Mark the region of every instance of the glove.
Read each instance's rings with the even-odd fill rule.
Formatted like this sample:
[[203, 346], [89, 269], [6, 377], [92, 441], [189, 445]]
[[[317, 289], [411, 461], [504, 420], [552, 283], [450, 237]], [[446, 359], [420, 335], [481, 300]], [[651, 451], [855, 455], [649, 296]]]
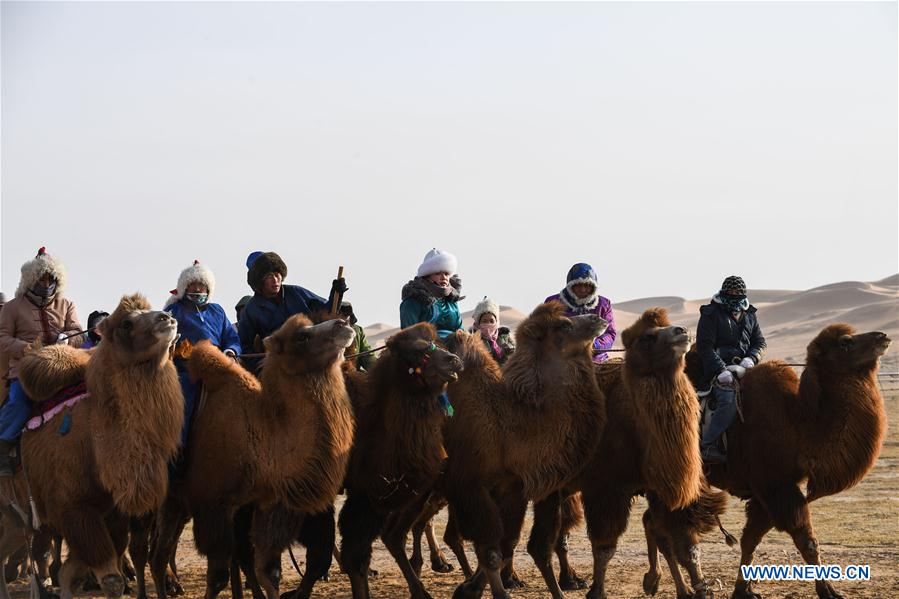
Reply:
[[67, 340], [68, 336], [66, 333], [62, 332], [60, 333], [59, 333], [57, 337], [56, 344], [67, 344]]
[[734, 382], [734, 378], [731, 372], [727, 370], [720, 373], [717, 377], [718, 383], [725, 386], [732, 386]]
[[750, 369], [754, 367], [755, 363], [753, 359], [749, 357], [744, 357], [746, 358], [743, 358], [739, 365], [743, 368], [748, 369]]
[[332, 291], [341, 294], [345, 293], [348, 289], [344, 277], [332, 280]]

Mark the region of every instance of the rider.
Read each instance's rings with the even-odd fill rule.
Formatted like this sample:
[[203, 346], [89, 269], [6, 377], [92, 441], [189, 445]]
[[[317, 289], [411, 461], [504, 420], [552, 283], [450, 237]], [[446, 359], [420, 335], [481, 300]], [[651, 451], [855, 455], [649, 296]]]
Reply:
[[565, 315], [569, 317], [586, 314], [597, 314], [607, 322], [608, 326], [602, 335], [595, 337], [593, 345], [593, 362], [598, 363], [608, 360], [608, 354], [604, 351], [611, 348], [617, 336], [611, 302], [608, 298], [598, 294], [598, 277], [591, 265], [584, 263], [576, 263], [570, 269], [567, 275], [565, 288], [559, 293], [546, 298], [543, 302], [557, 301], [565, 305]]
[[401, 328], [407, 328], [422, 321], [435, 325], [439, 339], [444, 339], [455, 331], [462, 329], [462, 320], [458, 305], [461, 298], [461, 280], [457, 273], [458, 265], [456, 257], [449, 253], [434, 248], [427, 253], [417, 271], [416, 277], [403, 286], [401, 294], [400, 314]]
[[210, 301], [214, 293], [215, 279], [211, 270], [195, 259], [194, 264], [180, 272], [176, 288], [166, 303], [165, 310], [177, 320], [179, 337], [174, 354], [174, 362], [177, 369], [184, 397], [184, 423], [181, 435], [182, 448], [186, 445], [199, 390], [196, 382], [192, 381], [187, 370], [187, 363], [192, 347], [202, 340], [208, 340], [227, 356], [236, 360], [240, 352], [240, 342], [237, 332], [227, 316], [223, 307]]
[[749, 303], [745, 284], [742, 278], [730, 275], [723, 281], [719, 292], [712, 297], [711, 303], [701, 307], [696, 340], [697, 350], [702, 360], [703, 378], [700, 382], [700, 389], [707, 389], [716, 381], [713, 390], [716, 406], [712, 415], [710, 424], [702, 436], [701, 445], [703, 460], [708, 463], [726, 463], [726, 456], [720, 452], [716, 445], [717, 440], [731, 424], [736, 414], [735, 391], [735, 378], [726, 366], [735, 364], [747, 369], [754, 367], [761, 359], [767, 346], [756, 316], [757, 309]]
[[9, 386], [9, 398], [0, 410], [0, 477], [13, 475], [9, 454], [14, 446], [30, 414], [32, 405], [18, 381], [18, 365], [26, 349], [38, 339], [44, 345], [60, 343], [80, 347], [84, 341], [84, 335], [74, 334], [82, 330], [77, 316], [74, 303], [63, 295], [66, 287], [66, 272], [63, 264], [47, 253], [42, 246], [35, 258], [22, 264], [20, 281], [14, 299], [5, 304], [0, 314], [0, 351], [8, 355], [9, 361], [8, 370], [3, 374]]

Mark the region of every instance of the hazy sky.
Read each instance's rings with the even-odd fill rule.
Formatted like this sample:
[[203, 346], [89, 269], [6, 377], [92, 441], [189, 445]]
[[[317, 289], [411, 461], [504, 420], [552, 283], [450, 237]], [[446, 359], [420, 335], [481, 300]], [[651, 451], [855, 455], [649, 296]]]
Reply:
[[485, 294], [526, 311], [562, 286], [570, 264], [587, 260], [599, 272], [601, 292], [616, 301], [656, 295], [709, 296], [727, 274], [742, 274], [751, 287], [801, 289], [841, 280], [876, 280], [899, 271], [899, 191], [897, 187], [897, 3], [41, 3], [2, 2], [2, 13], [2, 290], [13, 295], [21, 266], [42, 244], [68, 264], [71, 296], [84, 322], [91, 309], [113, 309], [122, 293], [140, 290], [160, 307], [181, 270], [198, 257], [217, 273], [216, 299], [229, 309], [246, 292], [244, 259], [251, 250], [277, 250], [289, 265], [288, 280], [325, 296], [339, 264], [345, 264], [351, 299], [362, 322], [398, 322], [399, 293], [427, 251], [435, 245], [458, 255], [468, 310]]

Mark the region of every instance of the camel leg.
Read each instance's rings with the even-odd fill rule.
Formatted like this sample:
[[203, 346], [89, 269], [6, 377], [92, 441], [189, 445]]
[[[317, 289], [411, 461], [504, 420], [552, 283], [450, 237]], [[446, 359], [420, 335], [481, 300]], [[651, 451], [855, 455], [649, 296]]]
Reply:
[[421, 513], [412, 527], [413, 539], [412, 547], [413, 551], [409, 561], [420, 578], [423, 561], [421, 546], [422, 533], [426, 535], [429, 548], [432, 570], [441, 573], [446, 573], [453, 570], [453, 566], [448, 563], [435, 538], [433, 528], [433, 519], [447, 503], [445, 499], [436, 493], [431, 493]]
[[[676, 597], [679, 599], [690, 599], [694, 596], [693, 589], [688, 586], [681, 572], [678, 561], [681, 561], [672, 548], [668, 539], [663, 537], [658, 537], [657, 542], [659, 549], [663, 556], [667, 564], [676, 588]], [[680, 565], [684, 565], [682, 561]]]
[[743, 578], [742, 567], [752, 564], [754, 551], [763, 538], [773, 527], [774, 523], [767, 511], [757, 498], [751, 498], [746, 505], [746, 511], [747, 519], [740, 539], [741, 549], [741, 567], [737, 577], [731, 599], [761, 599], [761, 596], [753, 592], [751, 588], [751, 582]]
[[145, 572], [149, 554], [150, 516], [146, 516], [139, 518], [132, 518], [130, 522], [130, 533], [129, 550], [135, 571], [135, 579], [137, 590], [136, 599], [147, 599], [146, 584], [146, 574]]
[[[111, 514], [104, 518], [93, 507], [82, 504], [73, 506], [61, 517], [63, 536], [70, 549], [69, 560], [74, 557], [77, 562], [85, 565], [93, 571], [105, 595], [109, 597], [117, 597], [122, 595], [126, 583], [119, 569], [121, 556], [127, 543], [128, 518], [119, 514]], [[74, 565], [69, 568], [70, 573], [75, 569]]]
[[197, 506], [194, 512], [194, 527], [195, 543], [198, 551], [207, 557], [207, 566], [205, 599], [214, 599], [228, 584], [230, 580], [230, 564], [233, 553], [234, 544], [233, 527], [234, 513], [224, 506], [216, 505]]
[[403, 573], [409, 587], [411, 599], [431, 599], [429, 595], [409, 562], [405, 552], [405, 544], [408, 533], [423, 509], [426, 500], [419, 504], [411, 506], [405, 509], [391, 514], [384, 526], [381, 536], [384, 543]]
[[593, 581], [587, 595], [587, 599], [605, 599], [605, 577], [609, 562], [615, 553], [618, 539], [626, 529], [631, 505], [631, 498], [630, 494], [612, 493], [601, 493], [590, 495], [584, 493], [583, 498], [588, 534], [590, 538], [593, 557]]
[[307, 599], [311, 596], [315, 583], [326, 578], [332, 562], [332, 552], [336, 538], [334, 514], [334, 509], [332, 505], [327, 511], [319, 514], [309, 515], [304, 518], [299, 534], [299, 541], [307, 548], [306, 555], [306, 572], [297, 589], [293, 595], [293, 599]]
[[339, 526], [342, 540], [340, 554], [342, 567], [349, 577], [352, 585], [353, 599], [371, 599], [368, 583], [368, 571], [371, 559], [372, 544], [379, 534], [383, 518], [375, 512], [369, 500], [362, 494], [348, 491], [347, 497], [339, 517]]
[[473, 572], [465, 552], [464, 544], [464, 540], [459, 531], [457, 519], [452, 508], [448, 508], [448, 518], [443, 539], [453, 552], [458, 561], [466, 579], [472, 576]]
[[48, 568], [52, 586], [60, 587], [59, 573], [63, 562], [61, 553], [63, 540], [61, 535], [57, 534], [53, 534], [51, 548], [52, 562]]
[[554, 549], [559, 561], [559, 587], [564, 591], [587, 589], [588, 584], [576, 573], [569, 560], [568, 542], [570, 533], [583, 520], [583, 511], [580, 496], [575, 493], [564, 498], [561, 505], [561, 518], [560, 533]]
[[[819, 545], [813, 529], [810, 512], [807, 501], [798, 487], [794, 486], [788, 488], [778, 489], [776, 503], [768, 505], [774, 517], [775, 527], [788, 533], [807, 564], [820, 565]], [[821, 599], [843, 599], [828, 580], [816, 580], [815, 584], [817, 596]]]
[[[661, 576], [658, 566], [658, 545], [651, 529], [651, 515], [648, 508], [644, 513], [642, 518], [647, 547], [647, 554], [649, 565], [648, 571], [644, 574], [643, 583], [643, 589], [645, 594], [653, 596], [658, 592], [659, 584]], [[669, 568], [672, 566], [669, 561]]]
[[[22, 529], [11, 522], [6, 518], [0, 531], [0, 566], [5, 566], [8, 558], [21, 547], [23, 543], [22, 534]], [[9, 595], [5, 576], [0, 576], [0, 599], [9, 599]]]
[[513, 564], [514, 551], [519, 542], [528, 503], [520, 488], [517, 488], [501, 497], [497, 507], [501, 516], [502, 528], [502, 533], [500, 537], [500, 553], [502, 561], [498, 572], [493, 572], [489, 567], [491, 560], [490, 552], [486, 552], [487, 566], [485, 572], [491, 587], [493, 598], [508, 597], [505, 589], [513, 587], [519, 588], [524, 586], [515, 572]]
[[169, 496], [157, 511], [153, 526], [153, 539], [150, 551], [150, 569], [158, 599], [167, 599], [167, 567], [171, 557], [175, 552], [180, 534], [188, 518], [186, 510], [181, 502], [173, 497]]
[[[454, 599], [473, 599], [481, 597], [486, 584], [490, 581], [490, 569], [500, 569], [503, 565], [502, 551], [498, 544], [504, 535], [503, 515], [494, 497], [482, 486], [473, 481], [459, 480], [449, 491], [450, 504], [457, 521], [459, 533], [472, 541], [478, 562], [477, 569], [472, 576], [458, 586], [453, 593]], [[502, 588], [501, 576], [496, 576], [499, 587]]]
[[527, 546], [528, 551], [542, 575], [548, 590], [553, 599], [562, 599], [562, 593], [554, 573], [552, 559], [552, 548], [559, 536], [561, 523], [561, 498], [559, 492], [554, 492], [544, 499], [534, 503], [533, 510], [534, 517], [530, 536]]
[[60, 599], [73, 599], [74, 587], [76, 582], [87, 574], [89, 570], [87, 566], [73, 557], [68, 557], [62, 564], [59, 571], [60, 585]]

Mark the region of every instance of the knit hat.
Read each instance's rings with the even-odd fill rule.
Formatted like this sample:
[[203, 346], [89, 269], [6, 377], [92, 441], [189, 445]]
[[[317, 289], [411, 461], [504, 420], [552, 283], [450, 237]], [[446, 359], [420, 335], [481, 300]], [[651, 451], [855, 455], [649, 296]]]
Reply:
[[47, 253], [44, 247], [41, 247], [34, 259], [28, 261], [23, 264], [21, 268], [21, 275], [19, 284], [14, 297], [23, 296], [29, 289], [33, 287], [44, 274], [48, 274], [56, 281], [56, 289], [55, 293], [57, 296], [62, 295], [66, 287], [66, 270], [63, 264], [58, 260]]
[[444, 252], [434, 248], [426, 254], [422, 263], [419, 267], [417, 273], [417, 277], [425, 277], [436, 273], [447, 272], [451, 275], [456, 274], [458, 267], [457, 258], [448, 252]]
[[738, 276], [728, 276], [721, 285], [720, 292], [725, 295], [729, 292], [735, 292], [740, 295], [746, 295], [746, 285], [743, 279]]
[[211, 300], [214, 294], [215, 280], [212, 271], [195, 259], [193, 264], [182, 271], [178, 279], [177, 288], [171, 291], [171, 296], [166, 303], [166, 307], [178, 301], [185, 296], [187, 287], [192, 283], [199, 282], [207, 286], [207, 301]]
[[494, 301], [485, 296], [476, 306], [473, 313], [473, 321], [476, 326], [479, 322], [480, 318], [485, 314], [489, 313], [494, 315], [498, 325], [500, 317], [500, 310], [498, 304]]
[[282, 278], [286, 278], [288, 270], [286, 265], [279, 255], [274, 252], [265, 252], [260, 254], [253, 259], [248, 268], [247, 279], [248, 284], [254, 292], [259, 292], [266, 274], [276, 272], [281, 274]]

